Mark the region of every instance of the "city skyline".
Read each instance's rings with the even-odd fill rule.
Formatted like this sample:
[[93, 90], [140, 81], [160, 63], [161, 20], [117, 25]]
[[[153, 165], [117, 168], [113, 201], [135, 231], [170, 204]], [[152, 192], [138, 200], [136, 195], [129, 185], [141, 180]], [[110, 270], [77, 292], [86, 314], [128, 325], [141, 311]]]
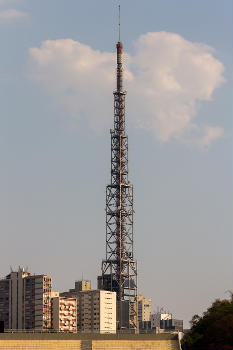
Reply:
[[[127, 129], [130, 139], [130, 176], [135, 187], [135, 244], [139, 273], [138, 292], [152, 299], [152, 310], [162, 305], [187, 323], [194, 314], [202, 312], [214, 298], [226, 296], [225, 291], [232, 288], [231, 163], [231, 148], [232, 76], [231, 69], [232, 51], [229, 47], [231, 42], [232, 3], [226, 0], [223, 6], [217, 1], [196, 2], [190, 5], [180, 0], [176, 6], [168, 1], [149, 1], [143, 5], [138, 1], [122, 3], [122, 34], [125, 50], [127, 101]], [[90, 2], [70, 1], [68, 6], [64, 0], [37, 3], [29, 0], [0, 1], [0, 32], [2, 43], [2, 53], [0, 75], [0, 93], [2, 98], [1, 129], [1, 146], [2, 171], [0, 178], [2, 193], [0, 206], [3, 217], [1, 228], [3, 243], [0, 248], [2, 276], [7, 274], [10, 266], [29, 266], [31, 271], [41, 272], [54, 276], [55, 289], [64, 290], [83, 275], [94, 282], [98, 274], [105, 247], [105, 186], [109, 181], [109, 132], [113, 116], [112, 95], [115, 75], [114, 48], [117, 36], [117, 3], [113, 1]]]

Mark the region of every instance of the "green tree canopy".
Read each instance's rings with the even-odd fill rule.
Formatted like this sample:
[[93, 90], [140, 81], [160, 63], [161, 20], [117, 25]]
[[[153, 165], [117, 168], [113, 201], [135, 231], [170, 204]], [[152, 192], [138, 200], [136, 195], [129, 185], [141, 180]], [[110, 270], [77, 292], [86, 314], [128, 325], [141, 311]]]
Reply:
[[233, 350], [233, 296], [231, 293], [231, 300], [221, 300], [217, 299], [206, 311], [201, 318], [197, 315], [194, 315], [191, 321], [191, 327], [190, 331], [184, 337], [182, 341], [182, 350]]

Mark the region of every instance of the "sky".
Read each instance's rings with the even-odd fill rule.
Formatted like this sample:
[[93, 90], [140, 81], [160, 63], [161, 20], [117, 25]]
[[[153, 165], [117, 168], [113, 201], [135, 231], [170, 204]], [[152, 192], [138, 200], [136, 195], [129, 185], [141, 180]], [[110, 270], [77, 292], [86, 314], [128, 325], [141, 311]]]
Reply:
[[90, 279], [94, 288], [105, 252], [105, 187], [110, 181], [110, 129], [113, 125], [113, 91], [115, 87], [115, 46], [117, 39], [117, 5], [121, 4], [121, 38], [124, 44], [124, 82], [127, 93], [126, 105], [130, 179], [134, 186], [135, 223], [134, 227], [135, 255], [138, 261], [138, 291], [152, 299], [152, 311], [162, 307], [172, 313], [175, 318], [184, 319], [186, 328], [194, 314], [201, 314], [217, 298], [226, 298], [232, 286], [232, 117], [232, 24], [233, 4], [231, 0], [218, 1], [154, 0], [139, 1], [87, 0], [0, 0], [0, 40], [1, 44], [0, 65], [0, 159], [1, 163], [0, 182], [1, 195], [0, 202], [1, 219], [0, 274], [3, 278], [11, 268], [26, 267], [33, 273], [44, 273], [52, 276], [54, 289], [62, 291], [73, 288], [75, 279]]

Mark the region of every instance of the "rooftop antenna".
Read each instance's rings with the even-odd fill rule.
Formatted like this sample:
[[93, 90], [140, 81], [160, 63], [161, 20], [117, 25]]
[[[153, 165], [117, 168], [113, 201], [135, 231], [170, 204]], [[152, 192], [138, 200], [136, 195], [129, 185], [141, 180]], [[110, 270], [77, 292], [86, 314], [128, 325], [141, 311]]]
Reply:
[[118, 5], [118, 42], [120, 42], [120, 5]]

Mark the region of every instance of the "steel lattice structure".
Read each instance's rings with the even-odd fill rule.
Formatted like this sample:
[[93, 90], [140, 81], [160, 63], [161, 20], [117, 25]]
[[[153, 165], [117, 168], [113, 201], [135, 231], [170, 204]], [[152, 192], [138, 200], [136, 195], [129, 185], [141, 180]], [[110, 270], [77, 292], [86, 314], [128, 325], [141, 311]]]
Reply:
[[116, 46], [117, 50], [117, 88], [114, 92], [114, 129], [110, 129], [111, 137], [111, 182], [106, 188], [106, 258], [102, 262], [102, 275], [98, 279], [98, 284], [99, 288], [115, 291], [117, 294], [118, 308], [117, 313], [118, 325], [118, 329], [129, 328], [136, 332], [137, 326], [137, 263], [134, 259], [133, 238], [133, 187], [128, 178], [128, 137], [125, 132], [125, 103], [126, 91], [123, 90], [123, 71], [122, 58], [123, 44], [119, 40]]

